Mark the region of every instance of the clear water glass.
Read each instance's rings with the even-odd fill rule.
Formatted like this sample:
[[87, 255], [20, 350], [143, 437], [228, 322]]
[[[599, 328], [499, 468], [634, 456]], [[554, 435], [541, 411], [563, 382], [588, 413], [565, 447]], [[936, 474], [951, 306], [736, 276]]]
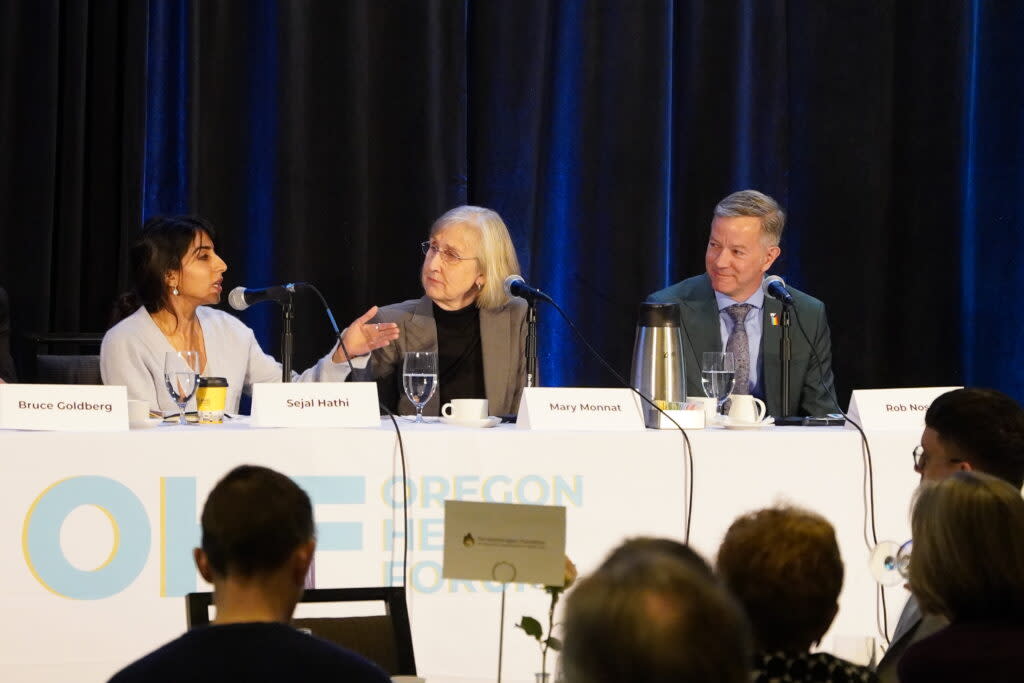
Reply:
[[423, 423], [422, 409], [435, 393], [438, 385], [437, 354], [431, 351], [416, 351], [405, 353], [403, 368], [403, 383], [406, 394], [412, 404], [416, 407], [417, 413], [415, 423]]
[[198, 351], [187, 350], [169, 352], [165, 353], [164, 370], [165, 385], [172, 399], [179, 408], [179, 424], [183, 425], [187, 424], [186, 415], [186, 407], [188, 402], [192, 397], [197, 389], [200, 370], [200, 360]]
[[701, 373], [702, 387], [707, 397], [716, 399], [718, 406], [718, 411], [720, 414], [724, 403], [732, 393], [735, 381], [735, 358], [732, 352], [704, 352], [702, 356]]

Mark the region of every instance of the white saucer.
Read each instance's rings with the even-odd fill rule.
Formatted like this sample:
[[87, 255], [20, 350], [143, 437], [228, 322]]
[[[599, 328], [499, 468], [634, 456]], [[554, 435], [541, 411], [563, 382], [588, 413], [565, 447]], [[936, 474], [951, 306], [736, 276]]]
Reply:
[[138, 423], [134, 423], [130, 424], [130, 429], [148, 429], [157, 426], [163, 422], [163, 418], [149, 418], [144, 421], [146, 422]]
[[445, 424], [456, 426], [475, 428], [487, 428], [494, 427], [501, 422], [501, 418], [496, 416], [490, 416], [486, 418], [473, 420], [459, 420], [449, 417], [441, 417], [440, 420]]
[[760, 429], [774, 424], [774, 417], [768, 417], [759, 422], [736, 421], [731, 419], [726, 416], [719, 421], [719, 424], [727, 429]]

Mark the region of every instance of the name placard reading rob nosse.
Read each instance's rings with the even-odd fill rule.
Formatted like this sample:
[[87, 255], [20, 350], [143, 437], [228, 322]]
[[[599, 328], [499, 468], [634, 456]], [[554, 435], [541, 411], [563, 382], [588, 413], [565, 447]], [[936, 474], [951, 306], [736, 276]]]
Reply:
[[[962, 387], [919, 387], [917, 388], [871, 389], [860, 389], [852, 391], [848, 415], [864, 429], [923, 429], [925, 413], [933, 400], [943, 394]], [[853, 428], [848, 422], [847, 427]]]
[[127, 400], [126, 388], [122, 386], [20, 384], [0, 384], [0, 428], [13, 429], [56, 431], [128, 431]]
[[378, 427], [380, 423], [376, 382], [349, 382], [345, 383], [327, 382], [299, 382], [295, 383], [266, 383], [253, 385], [251, 425], [257, 427]]

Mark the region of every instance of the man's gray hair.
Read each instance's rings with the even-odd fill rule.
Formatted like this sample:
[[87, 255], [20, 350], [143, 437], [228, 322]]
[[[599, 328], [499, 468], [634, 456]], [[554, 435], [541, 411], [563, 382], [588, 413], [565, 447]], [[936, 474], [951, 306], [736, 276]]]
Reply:
[[761, 219], [762, 236], [769, 246], [779, 246], [786, 218], [785, 213], [777, 202], [772, 197], [755, 190], [749, 189], [736, 192], [731, 194], [719, 202], [714, 211], [714, 217], [757, 217]]

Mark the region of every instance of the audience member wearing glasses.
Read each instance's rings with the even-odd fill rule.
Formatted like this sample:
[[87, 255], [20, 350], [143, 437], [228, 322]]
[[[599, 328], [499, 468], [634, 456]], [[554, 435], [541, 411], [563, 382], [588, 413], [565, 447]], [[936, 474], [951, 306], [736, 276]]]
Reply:
[[194, 550], [194, 559], [202, 577], [213, 584], [216, 616], [211, 626], [196, 628], [131, 664], [113, 677], [111, 683], [152, 683], [188, 681], [219, 683], [226, 681], [350, 681], [354, 683], [387, 683], [391, 679], [371, 662], [330, 642], [299, 631], [289, 625], [295, 607], [302, 594], [306, 575], [316, 546], [312, 507], [308, 495], [286, 476], [264, 467], [241, 466], [228, 473], [211, 491], [201, 515], [202, 545]]
[[937, 483], [925, 483], [918, 494], [912, 516], [913, 547], [909, 567], [909, 585], [924, 614], [940, 614], [950, 621], [948, 626], [908, 647], [897, 667], [901, 683], [940, 683], [970, 681], [1005, 683], [1024, 680], [1024, 500], [1019, 489], [998, 478], [980, 472], [960, 471]]
[[[914, 470], [920, 474], [922, 482], [936, 482], [962, 471], [980, 471], [1004, 480], [1019, 491], [1024, 483], [1024, 409], [1012, 398], [993, 389], [964, 388], [943, 394], [933, 401], [925, 415], [925, 428], [921, 437], [921, 445], [914, 450]], [[879, 679], [884, 683], [898, 683], [897, 666], [902, 655], [911, 644], [936, 632], [948, 623], [947, 618], [939, 613], [924, 613], [913, 594], [907, 601], [897, 623], [890, 646], [878, 666]]]
[[598, 570], [581, 581], [568, 593], [564, 617], [564, 642], [560, 665], [565, 683], [659, 683], [670, 681], [693, 683], [749, 683], [751, 650], [749, 626], [740, 607], [710, 572], [704, 560], [684, 546], [654, 539], [635, 539], [613, 551]]
[[489, 208], [463, 206], [450, 210], [435, 221], [422, 247], [424, 258], [420, 276], [425, 296], [380, 308], [375, 320], [398, 324], [400, 334], [396, 342], [372, 352], [372, 375], [377, 378], [382, 404], [403, 415], [416, 412], [402, 389], [404, 352], [435, 351], [438, 355], [438, 390], [422, 409], [425, 415], [439, 415], [440, 406], [456, 398], [487, 398], [491, 415], [515, 414], [525, 382], [526, 301], [506, 295], [503, 282], [510, 275], [519, 273], [519, 264], [510, 234], [502, 218]]
[[[252, 330], [233, 315], [210, 307], [220, 302], [227, 265], [215, 251], [216, 234], [212, 225], [198, 216], [174, 216], [149, 219], [130, 251], [133, 290], [120, 298], [117, 315], [122, 319], [105, 334], [99, 357], [104, 384], [126, 385], [129, 399], [147, 400], [152, 410], [175, 411], [177, 407], [164, 387], [164, 361], [166, 352], [192, 350], [199, 352], [201, 376], [225, 377], [229, 385], [225, 411], [236, 414], [242, 392], [248, 393], [254, 383], [282, 381], [282, 365], [260, 348]], [[393, 342], [399, 331], [395, 325], [374, 325], [367, 322], [377, 311], [373, 307], [349, 326], [343, 337], [348, 350], [355, 357]], [[293, 381], [344, 381], [351, 370], [340, 348], [336, 347], [302, 375], [293, 373]]]
[[853, 664], [824, 652], [809, 652], [829, 628], [838, 610], [838, 599], [843, 582], [844, 570], [833, 526], [819, 515], [792, 507], [777, 507], [757, 511], [739, 518], [729, 528], [718, 552], [717, 570], [725, 585], [739, 600], [751, 622], [755, 641], [754, 674], [751, 680], [760, 683], [779, 681], [800, 681], [808, 683], [839, 683], [876, 681], [876, 676], [869, 668]]

